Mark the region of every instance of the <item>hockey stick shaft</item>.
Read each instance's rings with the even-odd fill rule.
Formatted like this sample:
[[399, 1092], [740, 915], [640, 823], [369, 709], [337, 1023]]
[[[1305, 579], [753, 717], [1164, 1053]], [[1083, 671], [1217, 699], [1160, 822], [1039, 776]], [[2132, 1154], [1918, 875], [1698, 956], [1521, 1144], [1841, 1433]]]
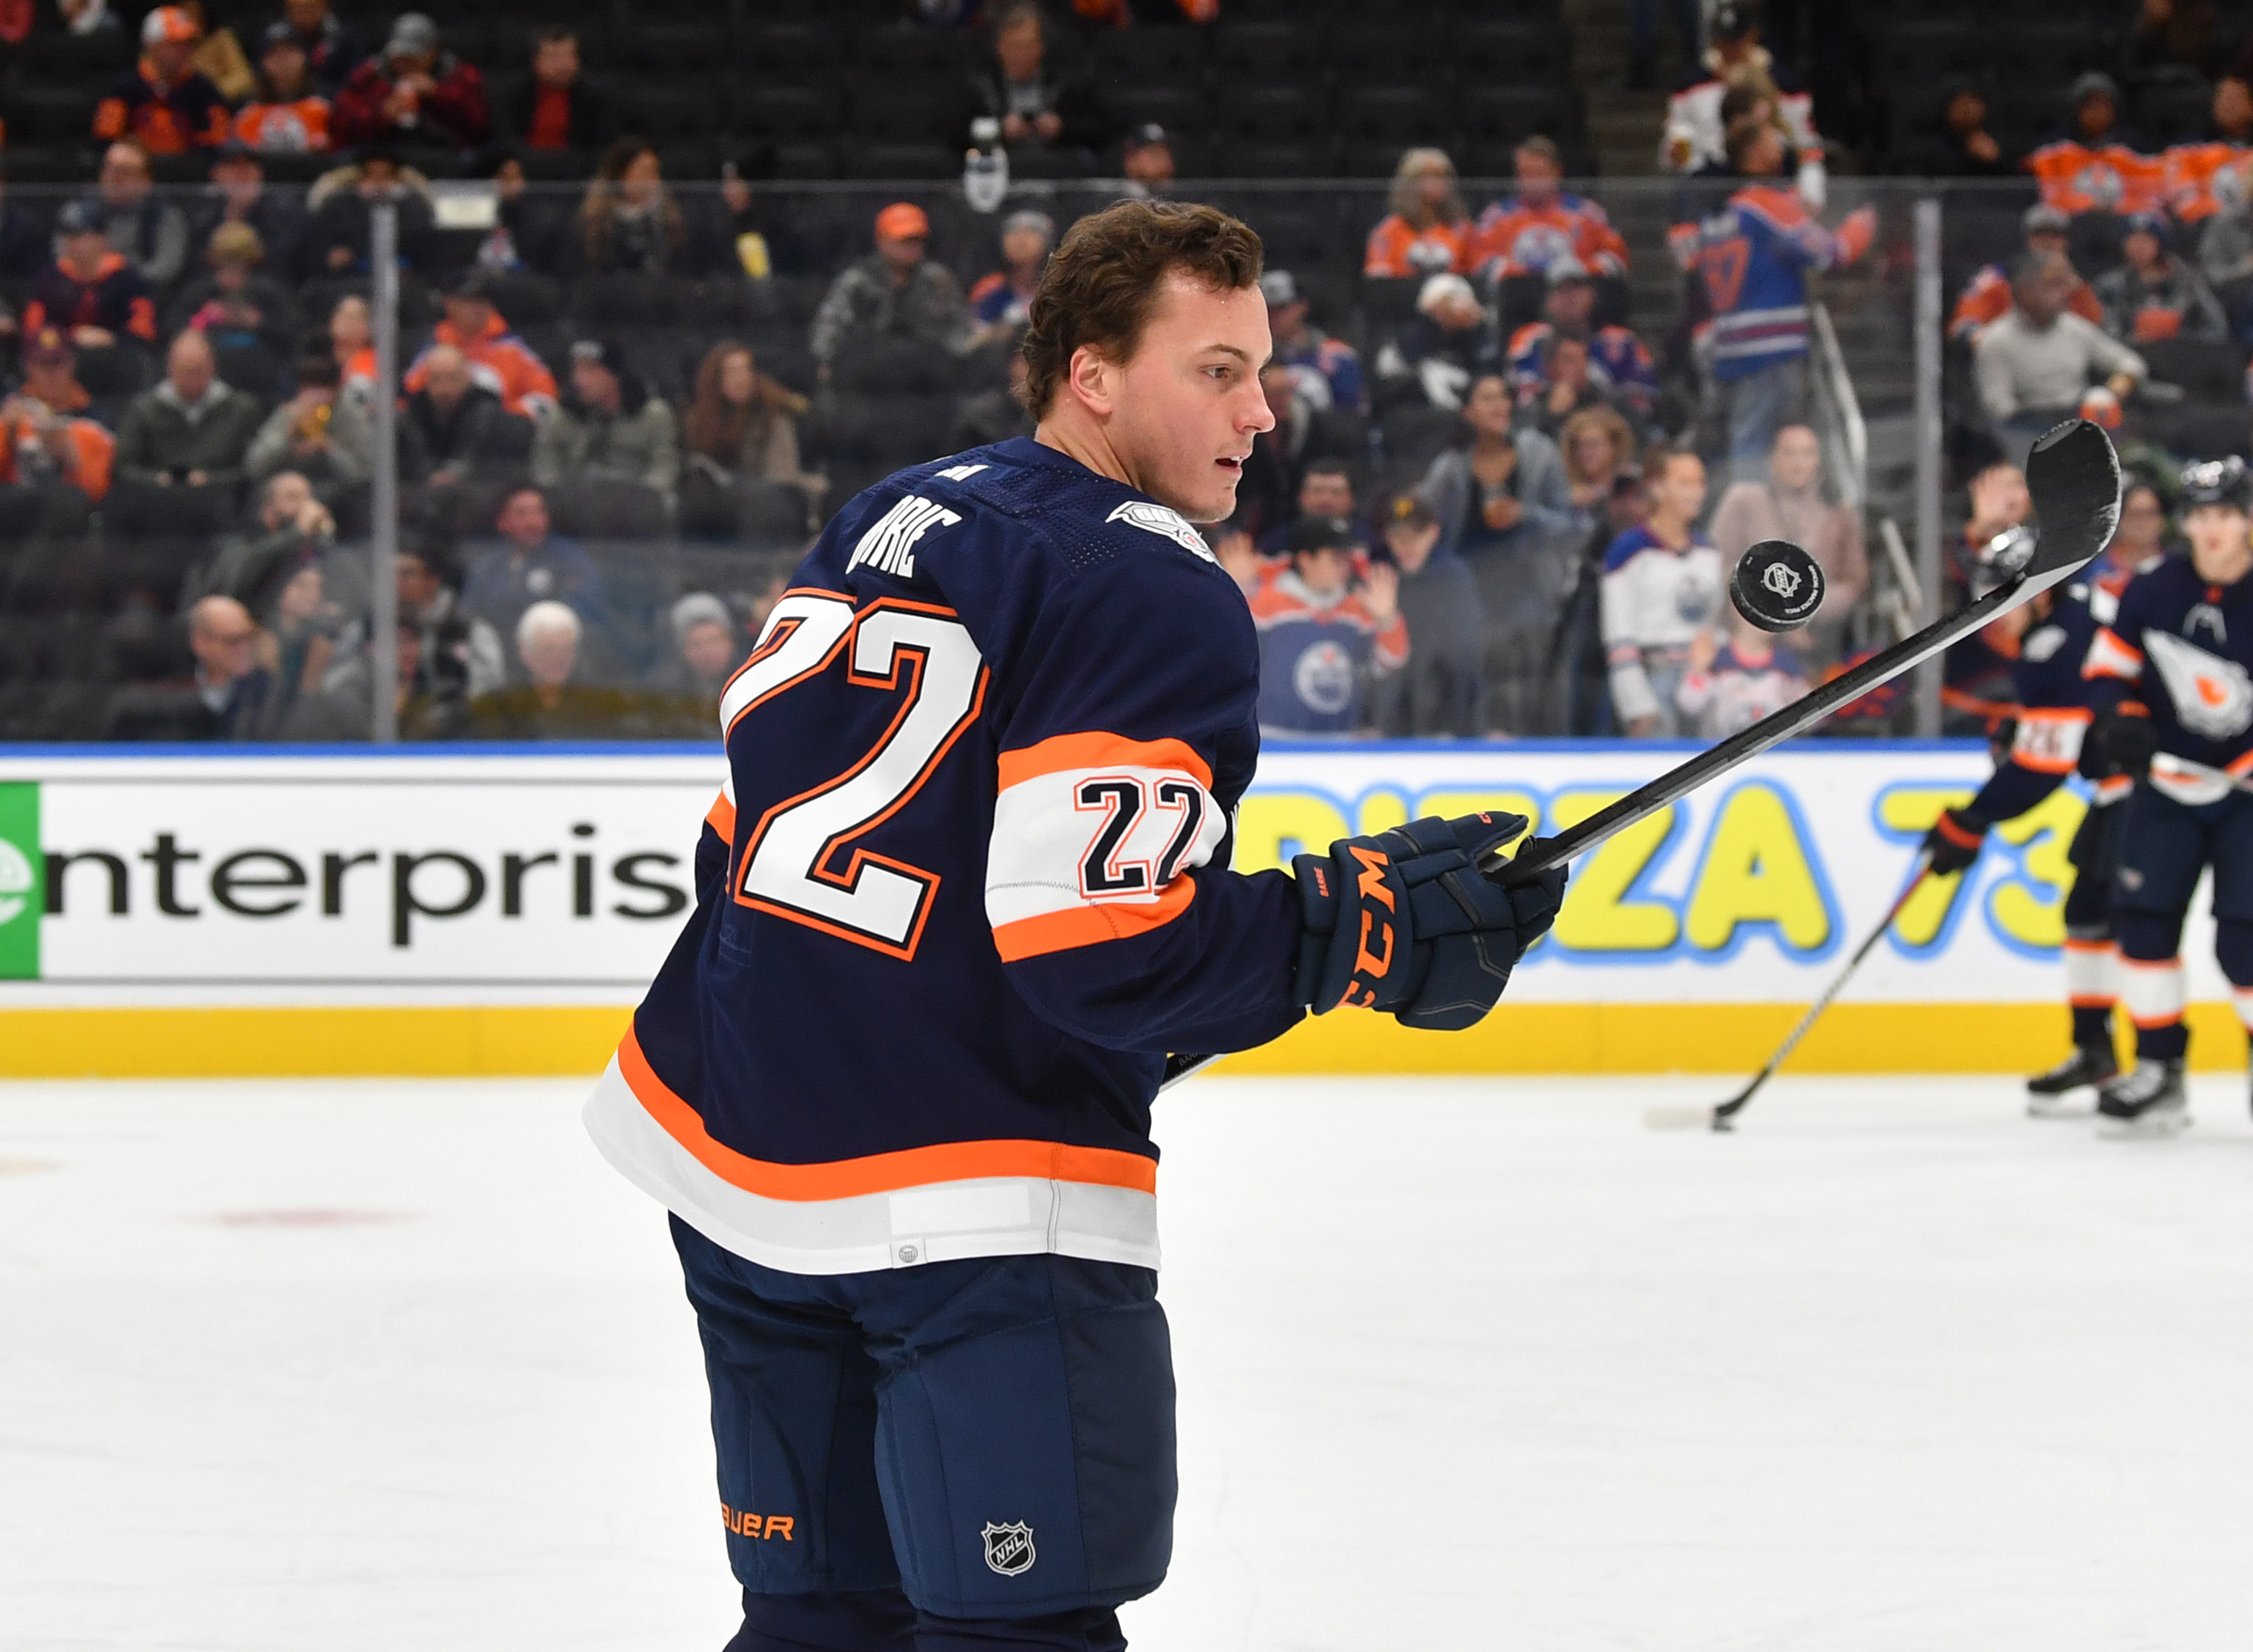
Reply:
[[[1611, 837], [1868, 694], [2070, 576], [2102, 551], [2117, 531], [2123, 477], [2117, 453], [2103, 429], [2085, 420], [2061, 423], [2035, 443], [2026, 466], [2026, 482], [2042, 534], [2033, 558], [1998, 589], [1892, 645], [1779, 711], [1704, 751], [1553, 838], [1529, 842], [1513, 860], [1493, 854], [1482, 861], [1480, 869], [1506, 886], [1519, 886], [1599, 847]], [[1218, 1056], [1177, 1053], [1168, 1056], [1161, 1091], [1213, 1064]]]
[[[1704, 751], [1551, 839], [1532, 840], [1515, 859], [1495, 855], [1482, 862], [1481, 869], [1507, 887], [1531, 882], [1542, 873], [1586, 854], [1618, 833], [1786, 740], [1804, 732], [1827, 715], [1922, 663], [2035, 595], [2022, 575], [1869, 659], [1796, 701]], [[1161, 1092], [1214, 1064], [1218, 1056], [1170, 1056]]]
[[1908, 637], [1812, 690], [1807, 695], [1689, 759], [1553, 838], [1536, 840], [1515, 859], [1493, 858], [1482, 868], [1508, 887], [1531, 882], [1543, 873], [1587, 854], [1612, 837], [1772, 748], [1808, 730], [1835, 711], [1892, 680], [2033, 596], [2022, 576]]
[[1802, 1018], [1763, 1067], [1739, 1094], [1712, 1109], [1712, 1121], [1716, 1128], [1744, 1107], [1765, 1083], [1778, 1070], [1893, 925], [1930, 871], [1929, 858], [1921, 858], [1914, 875], [1877, 925], [1856, 949], [1843, 969]]

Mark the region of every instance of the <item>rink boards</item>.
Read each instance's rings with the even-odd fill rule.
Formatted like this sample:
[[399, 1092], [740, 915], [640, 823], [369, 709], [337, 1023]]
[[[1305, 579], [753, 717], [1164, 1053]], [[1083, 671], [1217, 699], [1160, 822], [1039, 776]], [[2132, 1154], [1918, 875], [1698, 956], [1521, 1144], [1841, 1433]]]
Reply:
[[[718, 754], [698, 749], [543, 748], [382, 754], [335, 749], [252, 756], [22, 747], [0, 756], [0, 1072], [18, 1075], [560, 1073], [597, 1070], [681, 924], [696, 833], [722, 777]], [[1340, 1011], [1233, 1063], [1245, 1072], [1724, 1072], [1758, 1065], [1898, 893], [1934, 815], [1974, 791], [1990, 766], [1979, 744], [1825, 742], [1782, 749], [1627, 833], [1579, 864], [1554, 932], [1523, 962], [1502, 1007], [1468, 1035], [1409, 1035], [1385, 1017]], [[1928, 884], [1793, 1063], [1809, 1071], [2012, 1070], [2051, 1059], [2064, 1045], [2058, 948], [2068, 844], [2085, 804], [2070, 788], [2001, 829], [1967, 877]], [[1271, 748], [1238, 814], [1235, 865], [1248, 871], [1421, 814], [1507, 808], [1559, 830], [1673, 763], [1688, 746], [1535, 742], [1490, 746], [1362, 743]], [[2230, 1066], [2243, 1058], [2201, 906], [2186, 941], [2201, 1063]]]

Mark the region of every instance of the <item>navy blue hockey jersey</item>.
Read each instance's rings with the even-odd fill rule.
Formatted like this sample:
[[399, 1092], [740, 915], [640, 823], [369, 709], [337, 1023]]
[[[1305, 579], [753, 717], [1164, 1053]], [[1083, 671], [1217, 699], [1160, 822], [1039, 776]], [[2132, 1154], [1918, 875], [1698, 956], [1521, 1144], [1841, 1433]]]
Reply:
[[841, 1273], [973, 1256], [1043, 1251], [1155, 1266], [1154, 1162], [1148, 1114], [1168, 1049], [1241, 1049], [1276, 1037], [1303, 1014], [1291, 992], [1300, 905], [1288, 875], [1227, 871], [1231, 814], [1257, 761], [1258, 643], [1245, 602], [1192, 527], [1171, 510], [1027, 438], [901, 472], [849, 503], [815, 544], [722, 701], [729, 783], [708, 817], [697, 858], [698, 904], [587, 1110], [589, 1128], [612, 1164], [718, 1244], [762, 1264], [799, 1273]]
[[[2051, 591], [2049, 610], [2017, 640], [2011, 669], [2018, 706], [2012, 746], [1968, 810], [1992, 824], [2014, 818], [2040, 803], [2079, 767], [2096, 695], [2096, 684], [2083, 671], [2099, 631], [2116, 619], [2120, 598], [2133, 573], [2101, 560], [2073, 582]], [[2118, 801], [2133, 785], [2126, 776], [2111, 775], [2095, 782], [2099, 804]]]
[[2137, 575], [2125, 588], [2113, 624], [2098, 630], [2086, 666], [2102, 708], [2136, 700], [2149, 708], [2159, 748], [2151, 767], [2152, 784], [2177, 800], [2194, 805], [2219, 801], [2233, 790], [2233, 780], [2253, 773], [2253, 577], [2220, 587], [2204, 581], [2187, 558], [2166, 558]]

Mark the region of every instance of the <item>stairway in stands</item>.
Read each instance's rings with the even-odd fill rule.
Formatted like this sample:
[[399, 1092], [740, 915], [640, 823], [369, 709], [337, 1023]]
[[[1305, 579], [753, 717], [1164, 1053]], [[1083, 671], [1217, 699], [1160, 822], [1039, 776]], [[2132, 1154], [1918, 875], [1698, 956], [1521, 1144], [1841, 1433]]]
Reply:
[[1649, 184], [1605, 189], [1606, 208], [1629, 246], [1635, 293], [1634, 324], [1648, 336], [1662, 333], [1671, 323], [1678, 303], [1678, 281], [1665, 249], [1671, 192], [1657, 182], [1657, 156], [1666, 111], [1666, 92], [1682, 70], [1682, 57], [1669, 34], [1663, 34], [1656, 88], [1639, 91], [1626, 88], [1629, 43], [1626, 0], [1563, 0], [1562, 17], [1574, 31], [1576, 80], [1584, 96], [1588, 138], [1608, 185], [1632, 179], [1651, 179]]
[[[1574, 31], [1576, 80], [1585, 98], [1588, 140], [1599, 160], [1607, 210], [1631, 248], [1635, 325], [1654, 342], [1671, 324], [1680, 300], [1680, 280], [1665, 247], [1665, 235], [1673, 217], [1673, 192], [1660, 182], [1657, 157], [1668, 96], [1685, 65], [1670, 30], [1662, 24], [1657, 90], [1637, 91], [1626, 88], [1629, 48], [1626, 0], [1563, 0], [1560, 15]], [[1820, 295], [1831, 310], [1846, 366], [1855, 385], [1868, 434], [1870, 505], [1873, 513], [1891, 515], [1908, 534], [1912, 521], [1914, 380], [1908, 277], [1897, 268], [1881, 277], [1871, 269], [1820, 282]], [[1885, 240], [1906, 240], [1910, 232], [1907, 207], [1887, 204]], [[1838, 192], [1852, 199], [1849, 182]]]

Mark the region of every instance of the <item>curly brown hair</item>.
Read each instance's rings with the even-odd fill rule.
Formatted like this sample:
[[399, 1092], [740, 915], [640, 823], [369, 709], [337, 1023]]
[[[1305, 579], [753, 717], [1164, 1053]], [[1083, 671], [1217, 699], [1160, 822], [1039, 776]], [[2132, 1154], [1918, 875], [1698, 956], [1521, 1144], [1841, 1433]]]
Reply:
[[1258, 284], [1265, 256], [1259, 236], [1240, 220], [1209, 206], [1132, 200], [1120, 202], [1071, 226], [1045, 268], [1032, 303], [1022, 352], [1029, 371], [1025, 401], [1036, 420], [1045, 416], [1078, 349], [1089, 346], [1121, 363], [1132, 358], [1168, 275], [1177, 270], [1217, 290], [1237, 290]]

